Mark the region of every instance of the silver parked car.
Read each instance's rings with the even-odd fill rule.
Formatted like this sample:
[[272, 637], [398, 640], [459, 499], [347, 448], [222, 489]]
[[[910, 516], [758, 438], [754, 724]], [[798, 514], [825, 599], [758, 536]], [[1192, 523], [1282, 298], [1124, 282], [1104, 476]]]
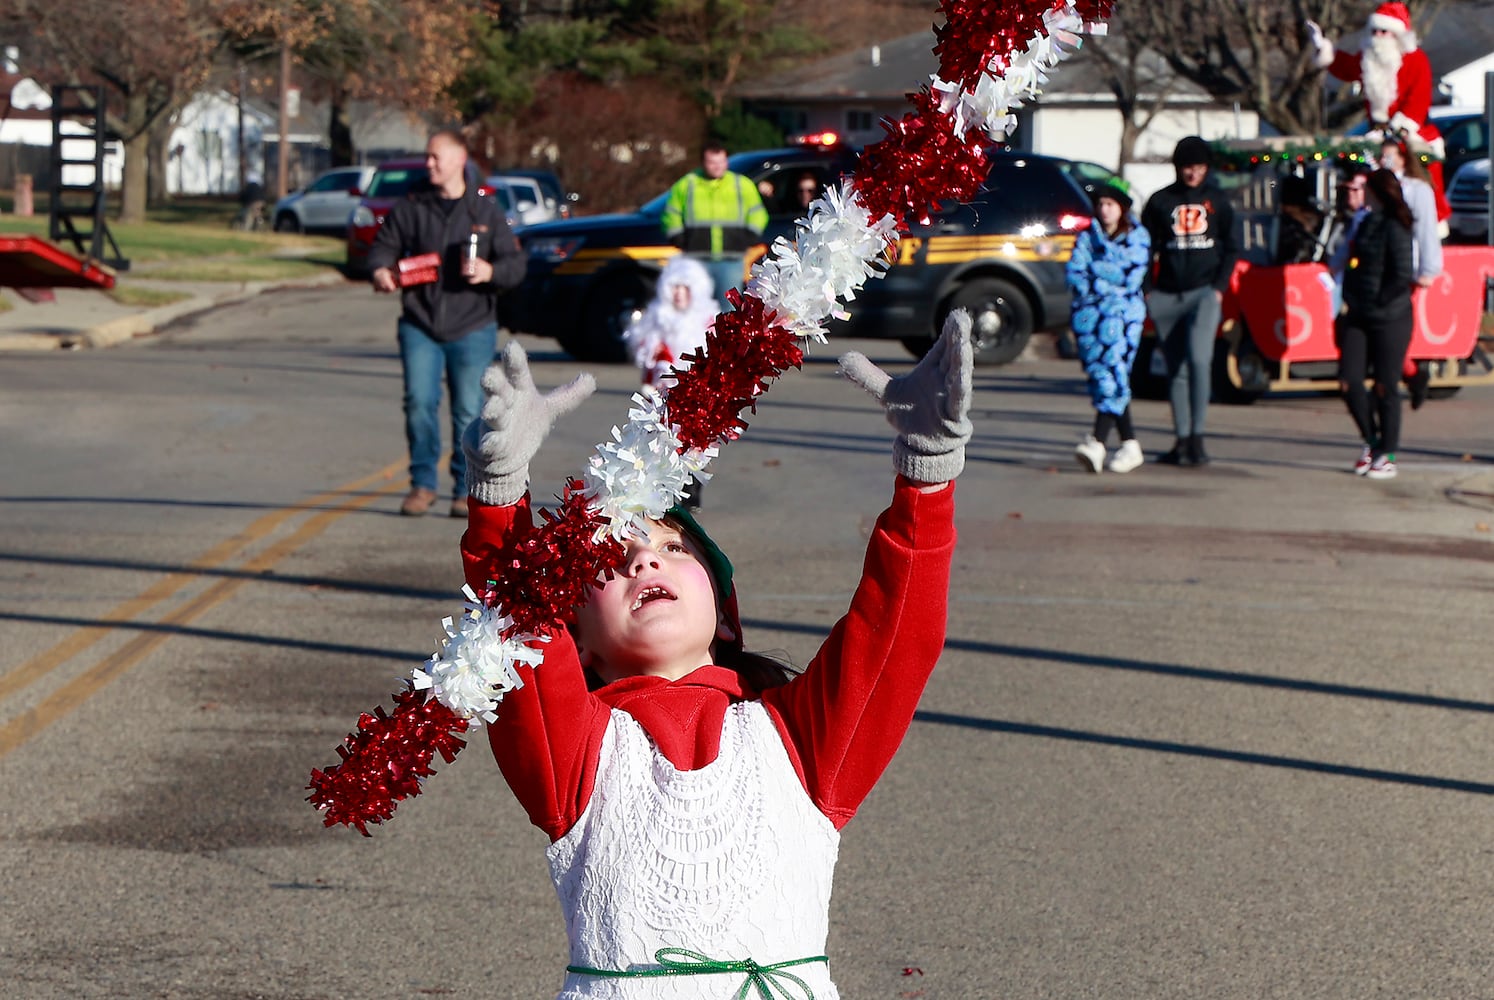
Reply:
[[351, 214], [372, 178], [376, 169], [372, 165], [334, 168], [319, 175], [310, 185], [287, 196], [276, 203], [271, 214], [274, 230], [282, 232], [320, 232], [341, 235], [345, 232]]
[[571, 202], [576, 201], [576, 196], [565, 192], [553, 174], [546, 171], [506, 171], [489, 175], [486, 183], [497, 191], [506, 192], [511, 218], [519, 225], [530, 225], [569, 217]]
[[1488, 206], [1490, 183], [1490, 159], [1486, 158], [1468, 161], [1458, 168], [1447, 187], [1447, 198], [1452, 211], [1449, 223], [1452, 237], [1456, 240], [1482, 243], [1487, 240], [1489, 219]]

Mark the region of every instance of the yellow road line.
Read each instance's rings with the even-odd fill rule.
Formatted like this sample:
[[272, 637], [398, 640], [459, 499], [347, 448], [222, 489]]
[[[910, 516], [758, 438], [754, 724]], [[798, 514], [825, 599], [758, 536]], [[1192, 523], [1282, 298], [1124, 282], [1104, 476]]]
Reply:
[[[262, 516], [239, 533], [218, 544], [185, 568], [158, 581], [140, 594], [122, 602], [101, 616], [102, 622], [119, 623], [129, 621], [169, 597], [199, 577], [202, 571], [219, 566], [256, 541], [266, 536], [286, 520], [308, 509], [321, 506], [339, 497], [395, 475], [406, 463], [398, 461], [371, 475]], [[81, 628], [53, 646], [0, 676], [0, 702], [18, 692], [54, 668], [88, 649], [114, 630], [114, 624], [98, 624]]]
[[[40, 702], [0, 728], [0, 758], [80, 705], [172, 637], [171, 632], [152, 632], [139, 635]], [[266, 570], [316, 536], [341, 517], [382, 497], [405, 488], [402, 482], [378, 488], [371, 494], [352, 497], [330, 510], [323, 511], [310, 518], [291, 535], [269, 547], [242, 566], [245, 573], [257, 573]], [[243, 577], [222, 579], [160, 620], [160, 625], [184, 625], [228, 598], [252, 578]]]

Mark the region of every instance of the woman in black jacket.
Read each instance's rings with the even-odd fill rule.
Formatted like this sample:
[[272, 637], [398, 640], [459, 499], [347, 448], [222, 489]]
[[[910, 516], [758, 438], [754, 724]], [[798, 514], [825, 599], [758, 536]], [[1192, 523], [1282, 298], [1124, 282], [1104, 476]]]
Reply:
[[[1376, 479], [1392, 479], [1396, 474], [1395, 455], [1399, 442], [1401, 403], [1398, 386], [1412, 331], [1412, 215], [1402, 196], [1399, 182], [1393, 172], [1382, 168], [1368, 175], [1366, 195], [1370, 211], [1355, 232], [1343, 280], [1343, 311], [1336, 321], [1335, 334], [1340, 354], [1339, 381], [1346, 403], [1365, 443], [1354, 473]], [[1373, 393], [1366, 389], [1366, 377], [1373, 373]]]

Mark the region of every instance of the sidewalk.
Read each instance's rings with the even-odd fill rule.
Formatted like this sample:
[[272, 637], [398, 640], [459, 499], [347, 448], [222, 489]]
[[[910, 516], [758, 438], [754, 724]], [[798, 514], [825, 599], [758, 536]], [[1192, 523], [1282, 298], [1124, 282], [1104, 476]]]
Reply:
[[182, 317], [246, 299], [274, 289], [336, 286], [349, 281], [338, 271], [330, 269], [324, 275], [280, 281], [215, 282], [156, 281], [141, 277], [128, 276], [129, 287], [186, 293], [190, 297], [162, 306], [121, 305], [105, 291], [61, 288], [55, 290], [56, 302], [30, 303], [11, 290], [4, 291], [13, 308], [0, 313], [0, 352], [96, 348], [106, 348], [148, 335]]

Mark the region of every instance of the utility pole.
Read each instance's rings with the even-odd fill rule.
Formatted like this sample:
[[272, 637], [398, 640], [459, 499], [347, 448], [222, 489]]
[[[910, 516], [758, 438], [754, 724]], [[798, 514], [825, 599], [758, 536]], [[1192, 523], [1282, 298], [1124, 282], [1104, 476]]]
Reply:
[[[1486, 242], [1494, 246], [1494, 168], [1489, 171], [1489, 183], [1485, 185], [1488, 192], [1486, 205], [1489, 212], [1486, 228]], [[1486, 126], [1494, 127], [1494, 70], [1485, 73], [1485, 106]], [[1486, 309], [1490, 306], [1486, 300]], [[1486, 129], [1485, 136], [1489, 134]]]
[[244, 102], [247, 83], [247, 72], [244, 63], [240, 60], [237, 67], [236, 101], [237, 121], [238, 187], [242, 190], [246, 182], [248, 169], [244, 117]]
[[290, 69], [291, 57], [289, 46], [283, 42], [280, 48], [279, 104], [278, 125], [279, 130], [276, 199], [286, 197], [288, 191], [289, 135], [290, 126], [289, 116]]

